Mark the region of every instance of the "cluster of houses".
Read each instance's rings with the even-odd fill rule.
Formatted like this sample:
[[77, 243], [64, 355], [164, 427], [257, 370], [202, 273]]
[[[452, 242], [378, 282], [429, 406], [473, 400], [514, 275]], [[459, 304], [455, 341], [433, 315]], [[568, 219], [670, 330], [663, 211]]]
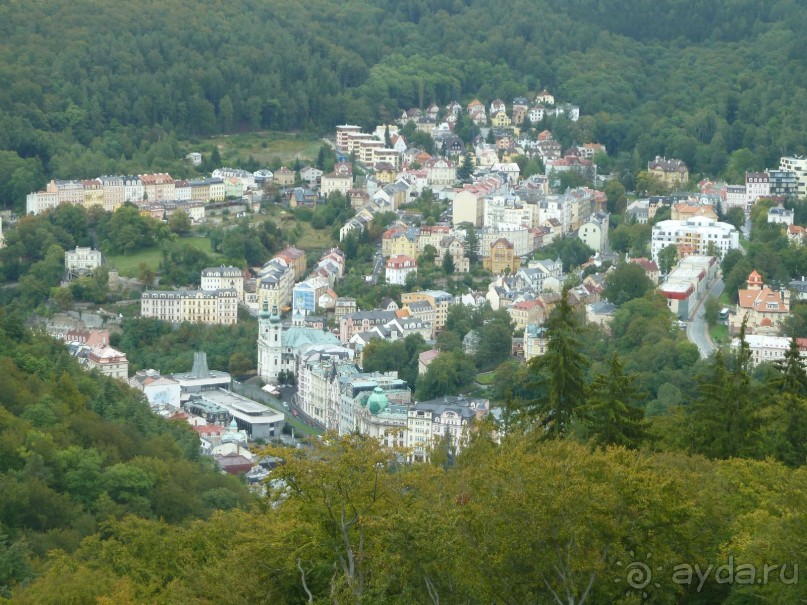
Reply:
[[43, 191], [33, 192], [26, 197], [26, 213], [38, 214], [56, 206], [67, 203], [88, 208], [98, 206], [111, 213], [126, 202], [138, 205], [142, 214], [161, 219], [169, 217], [178, 210], [184, 210], [193, 221], [199, 221], [205, 218], [206, 207], [211, 203], [223, 202], [228, 199], [242, 199], [246, 193], [260, 189], [268, 175], [232, 168], [222, 168], [214, 171], [210, 177], [186, 180], [176, 179], [166, 173], [131, 175], [103, 176], [92, 179], [74, 180], [51, 180]]

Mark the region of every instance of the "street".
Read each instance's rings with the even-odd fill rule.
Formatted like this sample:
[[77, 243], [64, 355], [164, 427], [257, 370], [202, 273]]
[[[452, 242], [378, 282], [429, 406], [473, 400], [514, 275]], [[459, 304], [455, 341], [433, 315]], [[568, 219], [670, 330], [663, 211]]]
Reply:
[[698, 302], [690, 318], [687, 329], [687, 338], [698, 347], [701, 358], [705, 359], [715, 350], [715, 346], [708, 334], [708, 328], [704, 316], [704, 302], [710, 296], [717, 298], [722, 294], [724, 287], [723, 279], [718, 279], [711, 288]]

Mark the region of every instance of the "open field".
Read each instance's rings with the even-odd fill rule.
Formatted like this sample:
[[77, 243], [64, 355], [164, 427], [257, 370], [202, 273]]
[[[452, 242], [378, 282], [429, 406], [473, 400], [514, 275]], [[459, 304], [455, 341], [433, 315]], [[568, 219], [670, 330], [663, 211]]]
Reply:
[[486, 386], [492, 385], [494, 380], [494, 372], [488, 372], [482, 373], [476, 375], [475, 382], [481, 385]]
[[258, 162], [263, 165], [269, 165], [278, 158], [282, 164], [289, 164], [298, 158], [303, 162], [315, 159], [319, 150], [323, 143], [321, 139], [311, 134], [298, 134], [273, 132], [215, 136], [202, 142], [217, 145], [224, 164], [228, 164], [228, 159], [248, 159], [250, 155]]
[[[144, 263], [156, 271], [162, 258], [162, 253], [159, 247], [153, 246], [129, 255], [120, 255], [112, 256], [107, 259], [110, 264], [116, 268], [121, 276], [130, 277], [136, 277], [140, 263]], [[210, 241], [207, 237], [191, 236], [187, 237], [179, 238], [172, 243], [174, 247], [189, 245], [203, 251], [208, 254], [215, 255], [212, 251]]]
[[709, 329], [711, 339], [715, 344], [719, 346], [724, 345], [729, 343], [728, 326], [722, 323], [718, 323]]

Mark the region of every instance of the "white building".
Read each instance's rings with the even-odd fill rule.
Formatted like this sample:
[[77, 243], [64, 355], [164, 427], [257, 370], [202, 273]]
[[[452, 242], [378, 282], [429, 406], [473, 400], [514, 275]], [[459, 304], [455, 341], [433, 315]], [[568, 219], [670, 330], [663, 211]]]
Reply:
[[769, 175], [763, 171], [758, 173], [746, 173], [746, 180], [745, 184], [746, 196], [746, 207], [750, 208], [759, 198], [771, 196]]
[[444, 437], [448, 437], [449, 445], [456, 452], [460, 451], [467, 442], [474, 420], [484, 417], [488, 411], [488, 399], [467, 399], [461, 396], [449, 396], [429, 401], [417, 403], [408, 410], [406, 437], [406, 447], [411, 451], [410, 456], [413, 461], [428, 461], [430, 452]]
[[671, 244], [685, 248], [696, 254], [705, 255], [709, 252], [709, 245], [713, 244], [714, 251], [723, 257], [730, 250], [739, 248], [739, 233], [735, 227], [727, 223], [719, 222], [704, 216], [698, 216], [683, 220], [668, 220], [657, 223], [652, 229], [651, 244], [652, 257], [654, 261], [658, 261], [658, 254], [662, 249]]
[[773, 207], [768, 210], [767, 217], [767, 222], [770, 223], [784, 224], [789, 226], [794, 224], [794, 217], [795, 211], [792, 209], [788, 209], [781, 207]]
[[77, 249], [65, 251], [65, 270], [68, 281], [77, 277], [91, 274], [97, 268], [103, 265], [103, 256], [100, 250], [95, 250], [88, 247], [76, 247]]
[[396, 255], [387, 260], [385, 268], [385, 276], [387, 283], [397, 285], [405, 285], [408, 275], [417, 273], [417, 262], [409, 256], [403, 255]]
[[213, 324], [237, 324], [238, 294], [235, 289], [210, 290], [144, 291], [141, 295], [141, 316], [153, 318], [175, 323], [183, 322]]
[[223, 265], [219, 267], [212, 267], [206, 268], [201, 271], [201, 290], [215, 290], [232, 289], [236, 290], [239, 300], [243, 300], [244, 294], [244, 277], [242, 271], [236, 267]]
[[716, 257], [701, 255], [690, 255], [680, 261], [658, 290], [664, 296], [671, 311], [680, 319], [686, 320], [691, 314], [697, 302], [713, 284], [718, 275], [720, 267]]
[[86, 359], [86, 367], [91, 370], [96, 369], [103, 375], [123, 380], [128, 380], [128, 361], [125, 353], [112, 348], [108, 346], [102, 347], [94, 347], [88, 353]]
[[780, 158], [780, 170], [791, 171], [796, 175], [797, 182], [795, 194], [798, 198], [807, 196], [807, 157], [803, 156], [791, 156]]
[[582, 224], [578, 231], [578, 237], [582, 241], [597, 253], [603, 253], [609, 251], [609, 215], [606, 213], [596, 213], [591, 215], [587, 221]]
[[[791, 339], [787, 337], [750, 334], [746, 334], [745, 339], [751, 354], [751, 360], [754, 365], [762, 363], [769, 363], [785, 359], [785, 354], [789, 348]], [[803, 339], [798, 339], [800, 355], [804, 359], [807, 355], [807, 342]], [[732, 348], [739, 347], [739, 339], [735, 338], [732, 342]]]

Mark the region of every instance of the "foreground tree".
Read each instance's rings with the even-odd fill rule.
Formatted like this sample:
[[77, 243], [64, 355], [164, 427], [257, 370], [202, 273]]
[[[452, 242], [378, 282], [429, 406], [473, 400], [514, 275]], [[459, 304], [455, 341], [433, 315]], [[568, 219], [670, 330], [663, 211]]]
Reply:
[[601, 447], [616, 445], [637, 449], [647, 437], [647, 424], [644, 418], [644, 411], [640, 405], [647, 398], [638, 385], [637, 376], [625, 373], [618, 355], [614, 352], [608, 360], [608, 373], [598, 375], [589, 387], [589, 400], [584, 410], [585, 421], [592, 443]]
[[588, 366], [588, 360], [581, 352], [579, 320], [568, 301], [568, 288], [563, 289], [561, 300], [551, 314], [546, 324], [549, 341], [545, 355], [533, 358], [530, 362], [531, 375], [541, 393], [537, 400], [525, 403], [522, 407], [522, 417], [526, 420], [538, 421], [549, 437], [561, 437], [567, 432], [573, 420], [577, 418], [579, 409], [585, 402], [585, 373]]

